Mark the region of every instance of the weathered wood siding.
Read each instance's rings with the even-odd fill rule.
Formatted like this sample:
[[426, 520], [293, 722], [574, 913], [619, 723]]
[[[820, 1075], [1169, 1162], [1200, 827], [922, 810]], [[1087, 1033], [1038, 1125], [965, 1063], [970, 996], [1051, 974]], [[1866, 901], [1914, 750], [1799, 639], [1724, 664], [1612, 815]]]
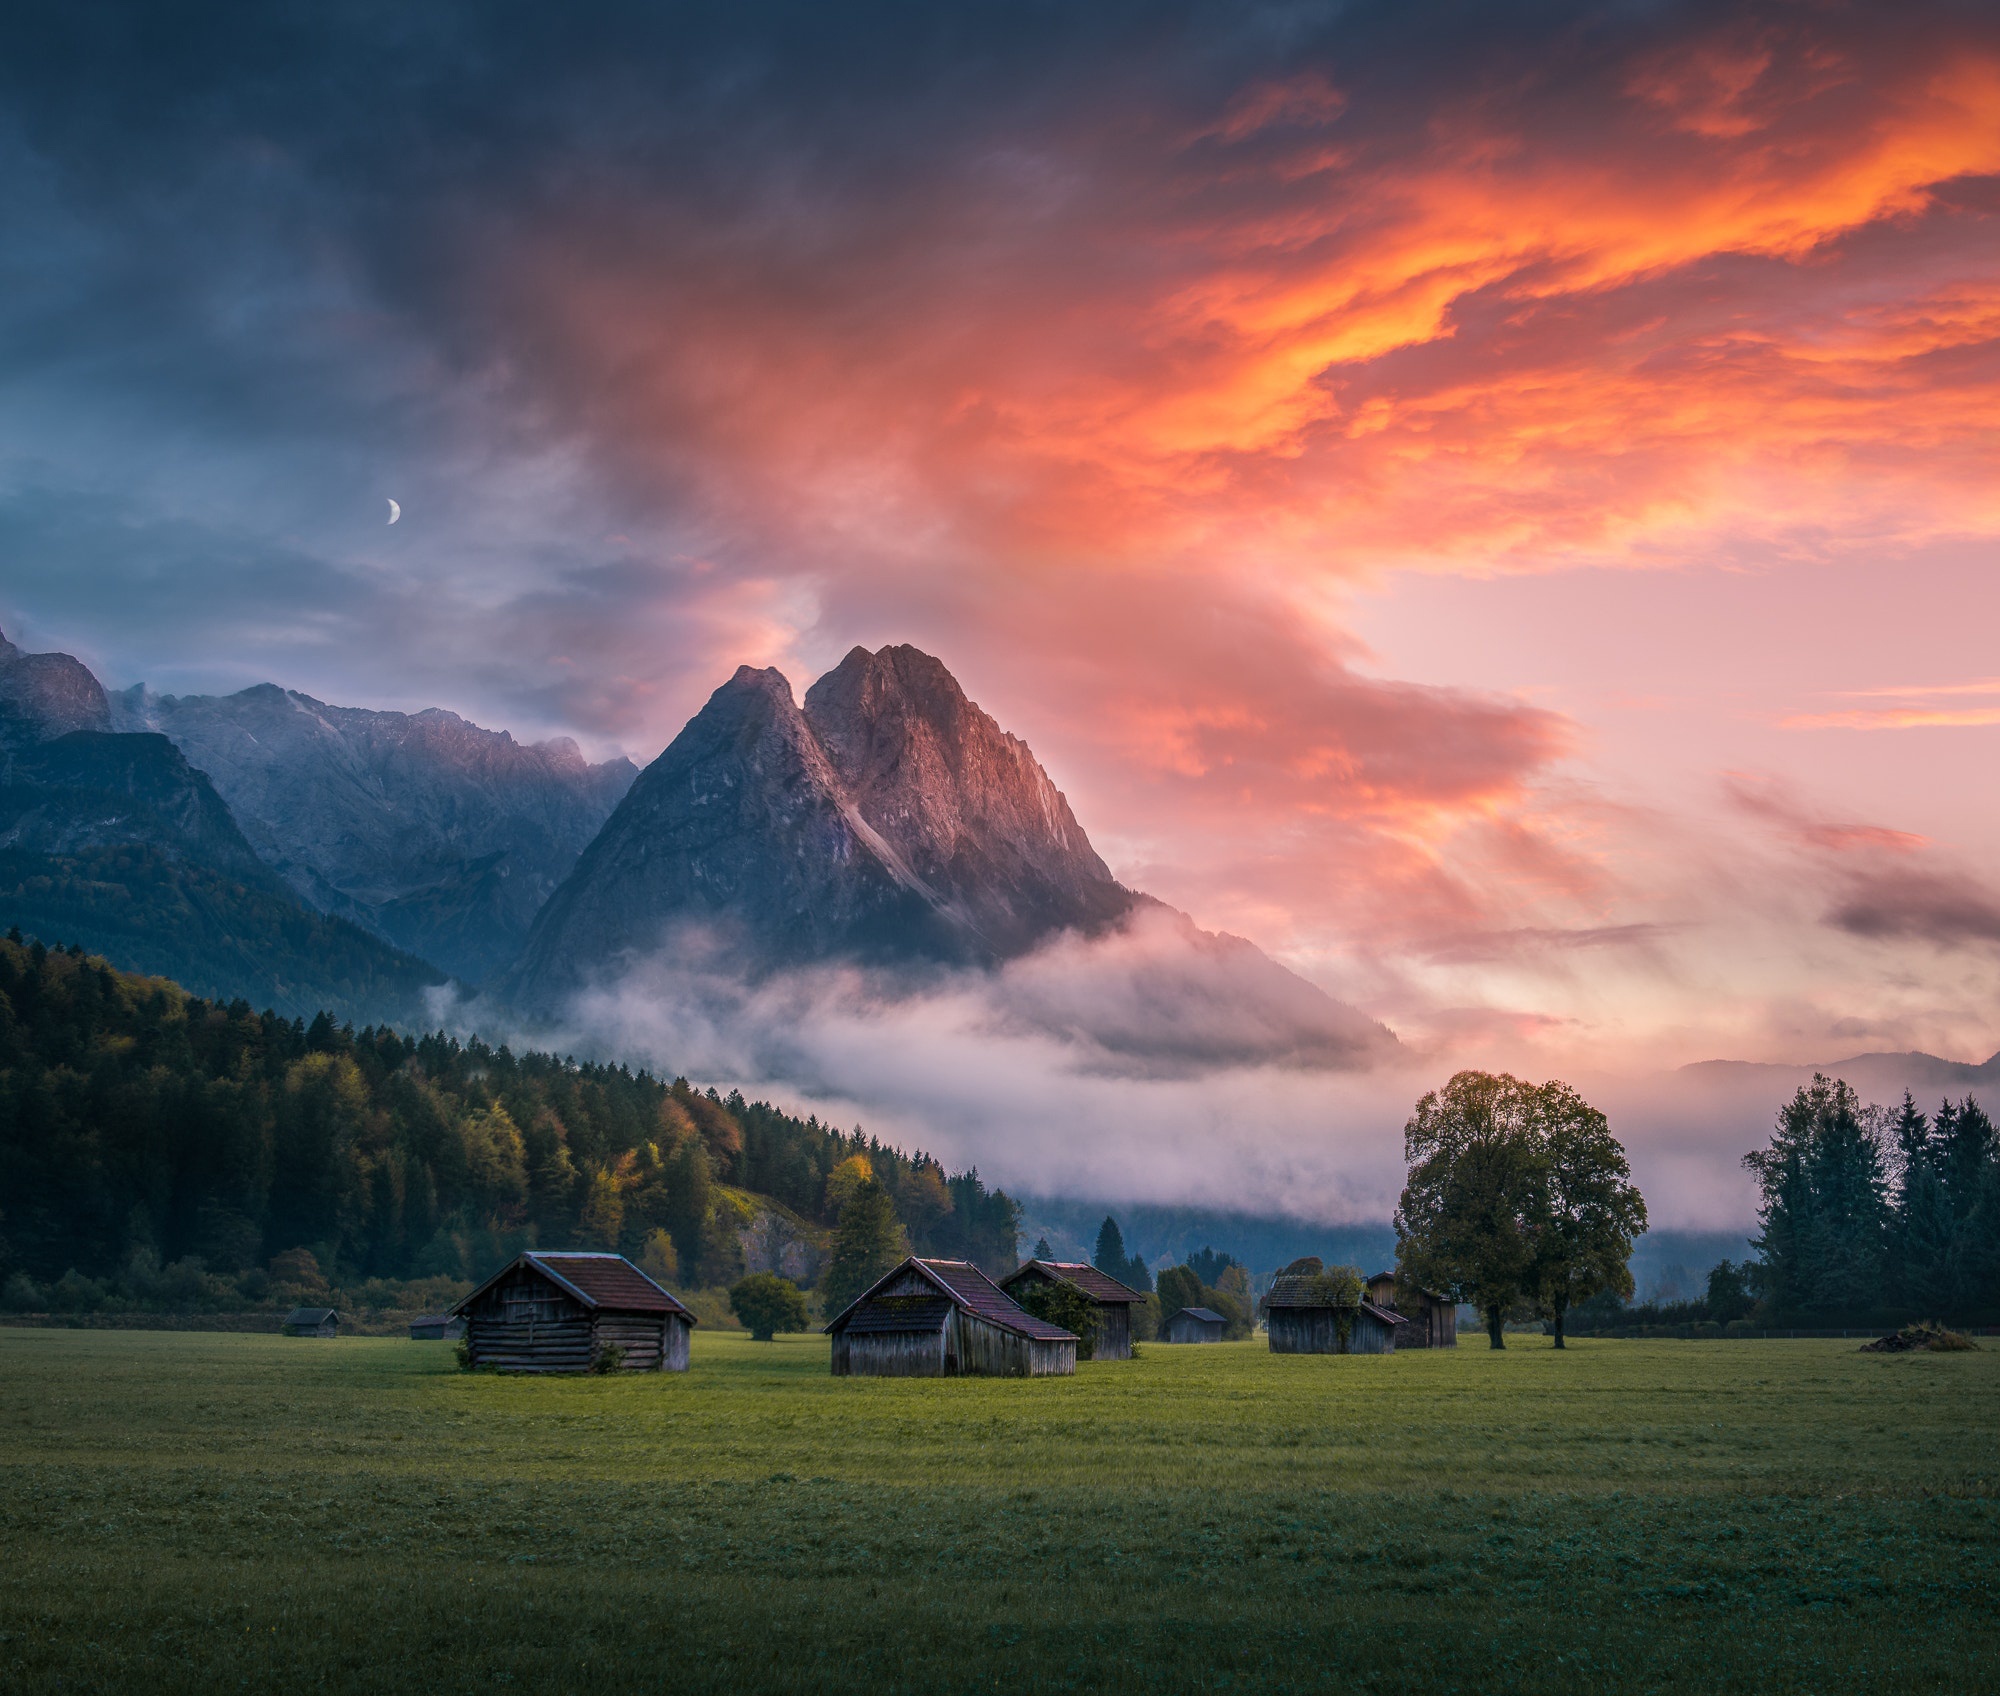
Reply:
[[1270, 1352], [1338, 1354], [1379, 1354], [1395, 1352], [1395, 1328], [1358, 1309], [1350, 1314], [1348, 1342], [1342, 1347], [1335, 1310], [1328, 1308], [1271, 1308], [1266, 1315]]
[[592, 1351], [614, 1346], [626, 1350], [621, 1369], [638, 1371], [685, 1370], [688, 1363], [688, 1323], [674, 1315], [600, 1312], [593, 1318]]
[[624, 1349], [623, 1371], [684, 1370], [688, 1363], [688, 1323], [676, 1315], [594, 1311], [524, 1266], [483, 1294], [466, 1315], [466, 1339], [472, 1365], [508, 1371], [573, 1373], [588, 1372], [601, 1349], [614, 1346]]
[[1398, 1333], [1396, 1346], [1402, 1349], [1456, 1346], [1457, 1314], [1455, 1303], [1434, 1301], [1421, 1295], [1395, 1307], [1409, 1321]]
[[1161, 1341], [1178, 1344], [1190, 1343], [1219, 1342], [1223, 1340], [1224, 1323], [1194, 1319], [1184, 1311], [1173, 1315], [1162, 1330]]
[[1132, 1356], [1132, 1338], [1131, 1311], [1128, 1303], [1097, 1303], [1100, 1317], [1100, 1330], [1095, 1344], [1093, 1358], [1097, 1360], [1129, 1360]]
[[948, 1329], [946, 1372], [982, 1376], [1028, 1376], [1073, 1375], [1076, 1369], [1076, 1341], [1039, 1341], [1000, 1327], [962, 1310], [954, 1310]]
[[[910, 1376], [1024, 1376], [1073, 1375], [1076, 1367], [1075, 1341], [1036, 1341], [953, 1306], [935, 1328], [886, 1330], [846, 1328], [831, 1338], [831, 1371], [833, 1375]], [[921, 1278], [900, 1281], [881, 1297], [936, 1293]]]
[[832, 1338], [832, 1370], [834, 1375], [907, 1376], [942, 1376], [946, 1373], [945, 1327], [930, 1331], [875, 1331], [853, 1334], [843, 1330]]

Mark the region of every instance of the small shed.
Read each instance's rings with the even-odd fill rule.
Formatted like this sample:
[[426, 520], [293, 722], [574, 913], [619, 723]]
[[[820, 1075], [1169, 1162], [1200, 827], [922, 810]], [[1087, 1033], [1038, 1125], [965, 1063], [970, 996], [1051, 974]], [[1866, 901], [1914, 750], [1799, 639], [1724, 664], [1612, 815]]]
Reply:
[[1034, 1376], [1075, 1374], [1077, 1337], [1026, 1312], [979, 1268], [966, 1261], [909, 1258], [872, 1286], [828, 1324], [833, 1375], [928, 1376]]
[[1398, 1348], [1456, 1347], [1457, 1305], [1446, 1296], [1408, 1284], [1400, 1284], [1394, 1271], [1385, 1271], [1368, 1278], [1366, 1285], [1368, 1299], [1376, 1306], [1398, 1312], [1409, 1322], [1398, 1336]]
[[330, 1308], [313, 1308], [301, 1307], [295, 1309], [284, 1322], [283, 1332], [285, 1336], [332, 1338], [337, 1336], [338, 1312]]
[[1326, 1295], [1319, 1279], [1320, 1263], [1310, 1258], [1277, 1275], [1263, 1302], [1270, 1351], [1275, 1353], [1382, 1354], [1394, 1352], [1399, 1334], [1408, 1324], [1401, 1315], [1364, 1297], [1350, 1304], [1337, 1304]]
[[672, 1295], [624, 1257], [614, 1253], [528, 1251], [486, 1281], [451, 1311], [464, 1322], [471, 1365], [518, 1372], [583, 1372], [611, 1361], [610, 1351], [617, 1350], [616, 1365], [626, 1371], [686, 1370], [694, 1315]]
[[450, 1314], [432, 1314], [419, 1316], [411, 1321], [409, 1327], [410, 1338], [414, 1340], [449, 1340], [461, 1338], [465, 1335], [465, 1320]]
[[1093, 1353], [1094, 1360], [1123, 1360], [1132, 1358], [1132, 1308], [1144, 1305], [1148, 1297], [1087, 1263], [1069, 1263], [1031, 1259], [1000, 1283], [1003, 1290], [1016, 1299], [1035, 1283], [1066, 1283], [1080, 1290], [1098, 1309], [1101, 1325]]
[[1161, 1327], [1160, 1340], [1169, 1343], [1213, 1343], [1222, 1341], [1227, 1322], [1223, 1316], [1203, 1307], [1190, 1307], [1181, 1309], [1169, 1317]]

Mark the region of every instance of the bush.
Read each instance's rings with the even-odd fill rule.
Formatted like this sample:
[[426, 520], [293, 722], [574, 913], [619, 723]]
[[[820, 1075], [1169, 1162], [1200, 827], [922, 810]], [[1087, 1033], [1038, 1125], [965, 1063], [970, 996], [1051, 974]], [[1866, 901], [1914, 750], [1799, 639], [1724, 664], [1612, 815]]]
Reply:
[[606, 1344], [598, 1348], [593, 1356], [588, 1369], [590, 1373], [600, 1375], [613, 1373], [621, 1368], [627, 1352], [624, 1347], [614, 1344]]
[[105, 1284], [84, 1276], [72, 1267], [56, 1283], [50, 1293], [51, 1306], [55, 1311], [70, 1312], [88, 1312], [104, 1306], [110, 1294]]
[[1977, 1346], [1968, 1336], [1947, 1329], [1935, 1321], [1924, 1321], [1903, 1326], [1897, 1331], [1862, 1346], [1862, 1352], [1956, 1352], [1974, 1350]]
[[1035, 1316], [1075, 1334], [1078, 1339], [1077, 1356], [1079, 1360], [1091, 1360], [1101, 1325], [1101, 1314], [1096, 1304], [1077, 1287], [1065, 1282], [1037, 1281], [1016, 1298], [1020, 1306]]
[[0, 1288], [0, 1305], [17, 1312], [44, 1311], [48, 1304], [48, 1293], [26, 1272], [17, 1272], [6, 1280], [4, 1288]]
[[730, 1309], [756, 1340], [769, 1341], [779, 1332], [802, 1332], [809, 1326], [803, 1294], [791, 1281], [771, 1273], [754, 1273], [741, 1278], [729, 1290]]

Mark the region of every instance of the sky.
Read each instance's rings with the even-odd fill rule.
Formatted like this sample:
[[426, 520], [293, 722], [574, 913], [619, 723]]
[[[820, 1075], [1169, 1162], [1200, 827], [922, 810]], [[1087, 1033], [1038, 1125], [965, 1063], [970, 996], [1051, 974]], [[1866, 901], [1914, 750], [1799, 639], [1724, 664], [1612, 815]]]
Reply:
[[1975, 4], [1542, 4], [513, 6], [15, 7], [0, 24], [0, 628], [27, 647], [75, 651], [112, 683], [213, 691], [270, 679], [349, 705], [449, 706], [481, 722], [651, 758], [737, 663], [781, 666], [799, 689], [855, 643], [916, 642], [1034, 748], [1119, 876], [1264, 949], [1392, 1027], [1422, 1063], [1639, 1077], [1708, 1057], [1799, 1063], [1914, 1047], [1968, 1061], [2000, 1049], [2000, 802], [1988, 775], [1999, 730], [2000, 12]]

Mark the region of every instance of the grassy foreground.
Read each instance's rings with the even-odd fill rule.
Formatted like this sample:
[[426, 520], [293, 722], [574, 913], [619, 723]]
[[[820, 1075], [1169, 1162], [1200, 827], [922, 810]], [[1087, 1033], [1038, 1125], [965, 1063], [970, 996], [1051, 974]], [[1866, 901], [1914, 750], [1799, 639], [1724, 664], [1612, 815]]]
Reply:
[[833, 1381], [824, 1339], [699, 1334], [686, 1376], [537, 1381], [455, 1373], [448, 1345], [366, 1338], [319, 1342], [239, 1335], [0, 1330], [0, 1686], [12, 1690], [472, 1690], [1097, 1691], [1812, 1692], [2000, 1689], [2000, 1353], [1876, 1358], [1838, 1342], [1582, 1343], [1559, 1355], [1537, 1341], [1381, 1358], [1273, 1358], [1260, 1343], [1146, 1351], [1064, 1381]]

